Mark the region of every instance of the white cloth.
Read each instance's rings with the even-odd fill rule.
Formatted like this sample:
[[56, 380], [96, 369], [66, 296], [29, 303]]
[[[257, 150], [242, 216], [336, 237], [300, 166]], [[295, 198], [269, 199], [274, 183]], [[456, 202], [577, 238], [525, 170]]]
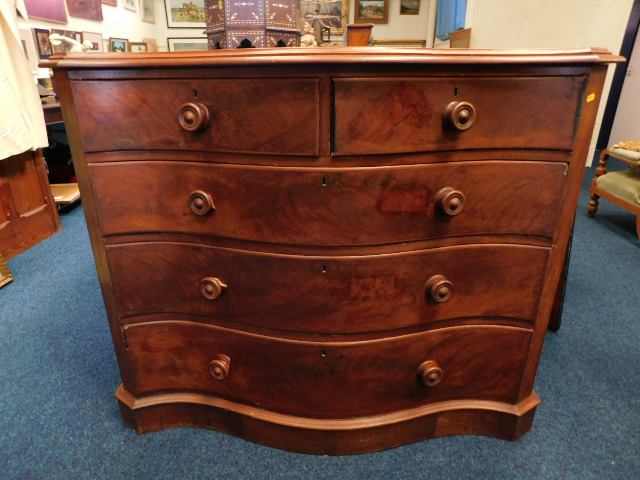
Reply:
[[17, 10], [25, 19], [27, 18], [24, 0], [0, 0], [0, 160], [30, 150], [47, 146], [48, 142], [44, 116], [37, 87], [22, 47], [17, 25]]

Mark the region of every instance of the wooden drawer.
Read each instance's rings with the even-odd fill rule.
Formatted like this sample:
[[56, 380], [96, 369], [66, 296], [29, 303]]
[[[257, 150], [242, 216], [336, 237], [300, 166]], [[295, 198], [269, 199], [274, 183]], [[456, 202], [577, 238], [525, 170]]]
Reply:
[[[486, 317], [495, 320], [519, 320], [533, 323], [548, 255], [547, 248], [509, 245], [458, 246], [402, 253], [356, 257], [314, 257], [259, 253], [190, 244], [150, 242], [107, 247], [113, 288], [122, 316], [174, 313], [202, 315], [218, 320], [288, 331], [334, 334], [382, 331], [429, 324], [437, 321]], [[217, 298], [204, 297], [202, 281], [206, 278], [217, 278], [227, 286]], [[436, 275], [443, 276], [448, 283], [425, 286]], [[453, 288], [453, 295], [439, 303], [435, 297], [446, 293], [447, 288]]]
[[[515, 403], [530, 337], [529, 331], [512, 327], [480, 326], [456, 327], [379, 340], [329, 343], [280, 339], [244, 333], [196, 323], [177, 321], [162, 321], [124, 326], [124, 333], [128, 347], [125, 355], [134, 385], [124, 385], [134, 396], [141, 396], [155, 392], [182, 391], [200, 391], [282, 413], [319, 418], [361, 416], [413, 407], [425, 403], [456, 399], [487, 399]], [[431, 382], [441, 381], [437, 385], [427, 386], [422, 382], [420, 366], [429, 360], [436, 363], [426, 365]], [[219, 380], [210, 373], [210, 366], [214, 369]], [[436, 370], [441, 369], [442, 377]]]
[[[552, 237], [565, 184], [565, 164], [556, 163], [511, 161], [453, 162], [444, 164], [316, 170], [312, 169], [273, 167], [245, 167], [199, 163], [152, 161], [92, 165], [91, 169], [98, 210], [104, 235], [144, 232], [171, 232], [199, 234], [271, 243], [328, 246], [371, 245], [395, 243], [464, 235], [511, 234]], [[438, 196], [447, 186], [464, 194], [465, 204], [459, 214], [452, 216], [445, 213]], [[209, 197], [215, 208], [201, 215], [193, 213], [188, 203], [192, 200], [204, 206], [199, 190]]]
[[[82, 81], [72, 82], [76, 108], [85, 149], [89, 152], [121, 150], [181, 150], [290, 155], [317, 155], [319, 143], [319, 116], [318, 83], [316, 79], [289, 78], [267, 79], [236, 79], [221, 79]], [[180, 107], [188, 103], [202, 104], [209, 111], [209, 125], [196, 132], [185, 131], [179, 124]], [[187, 122], [194, 121], [193, 111], [185, 111]]]
[[[334, 79], [334, 115], [335, 121], [333, 138], [334, 152], [339, 155], [378, 154], [443, 150], [501, 148], [572, 149], [575, 130], [575, 114], [584, 80], [582, 76], [570, 77], [470, 77], [408, 78], [364, 78]], [[469, 102], [475, 110], [475, 120], [470, 128], [461, 131], [443, 121], [447, 106], [453, 102]]]

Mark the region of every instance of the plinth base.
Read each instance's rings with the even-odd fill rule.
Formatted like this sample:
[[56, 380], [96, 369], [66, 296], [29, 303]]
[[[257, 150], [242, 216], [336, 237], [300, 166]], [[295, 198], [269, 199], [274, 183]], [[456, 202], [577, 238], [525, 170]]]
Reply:
[[515, 405], [492, 401], [464, 400], [448, 401], [380, 415], [345, 419], [318, 419], [284, 415], [207, 395], [194, 393], [174, 393], [135, 398], [120, 386], [116, 394], [125, 423], [140, 434], [175, 427], [194, 427], [207, 428], [226, 433], [257, 443], [285, 450], [310, 454], [329, 455], [355, 454], [381, 450], [426, 439], [460, 434], [487, 435], [513, 441], [530, 429], [539, 400], [534, 391], [522, 402]]

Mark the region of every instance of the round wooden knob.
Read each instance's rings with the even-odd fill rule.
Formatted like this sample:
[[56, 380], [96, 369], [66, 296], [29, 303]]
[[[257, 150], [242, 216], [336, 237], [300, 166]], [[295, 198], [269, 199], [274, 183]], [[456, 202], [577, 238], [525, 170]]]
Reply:
[[230, 357], [224, 354], [220, 354], [210, 363], [209, 367], [209, 371], [212, 376], [217, 380], [223, 380], [229, 375], [230, 367]]
[[450, 216], [454, 216], [459, 214], [463, 211], [465, 202], [465, 197], [463, 193], [451, 187], [445, 187], [438, 191], [435, 196], [435, 201], [441, 211]]
[[212, 198], [209, 194], [205, 192], [200, 190], [196, 190], [190, 194], [188, 203], [191, 211], [196, 215], [202, 216], [206, 215], [215, 210], [215, 206]]
[[438, 385], [442, 380], [444, 375], [442, 370], [436, 362], [431, 360], [428, 360], [419, 365], [418, 370], [418, 376], [421, 381], [424, 385], [428, 387], [432, 387]]
[[443, 303], [449, 300], [453, 293], [453, 284], [442, 275], [434, 275], [427, 280], [425, 287], [426, 296], [437, 303]]
[[178, 121], [181, 128], [186, 131], [191, 132], [197, 132], [205, 129], [209, 125], [210, 119], [209, 111], [206, 106], [200, 103], [185, 103], [180, 108], [178, 116]]
[[206, 277], [201, 280], [201, 292], [204, 297], [209, 300], [214, 300], [220, 297], [225, 289], [228, 287], [223, 281], [216, 277]]
[[444, 120], [446, 125], [451, 128], [459, 131], [463, 131], [469, 129], [475, 121], [476, 117], [476, 112], [475, 108], [471, 103], [463, 101], [456, 101], [449, 103], [445, 109], [444, 116]]

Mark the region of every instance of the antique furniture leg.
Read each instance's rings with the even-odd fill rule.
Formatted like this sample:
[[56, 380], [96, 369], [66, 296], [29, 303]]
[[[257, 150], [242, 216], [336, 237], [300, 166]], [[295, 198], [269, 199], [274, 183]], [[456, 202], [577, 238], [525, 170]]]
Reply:
[[596, 214], [598, 207], [598, 203], [599, 195], [594, 193], [596, 186], [596, 182], [597, 178], [607, 173], [606, 165], [609, 158], [609, 149], [604, 149], [601, 153], [598, 166], [596, 170], [596, 175], [592, 181], [590, 189], [590, 199], [588, 207], [588, 216], [592, 217]]

